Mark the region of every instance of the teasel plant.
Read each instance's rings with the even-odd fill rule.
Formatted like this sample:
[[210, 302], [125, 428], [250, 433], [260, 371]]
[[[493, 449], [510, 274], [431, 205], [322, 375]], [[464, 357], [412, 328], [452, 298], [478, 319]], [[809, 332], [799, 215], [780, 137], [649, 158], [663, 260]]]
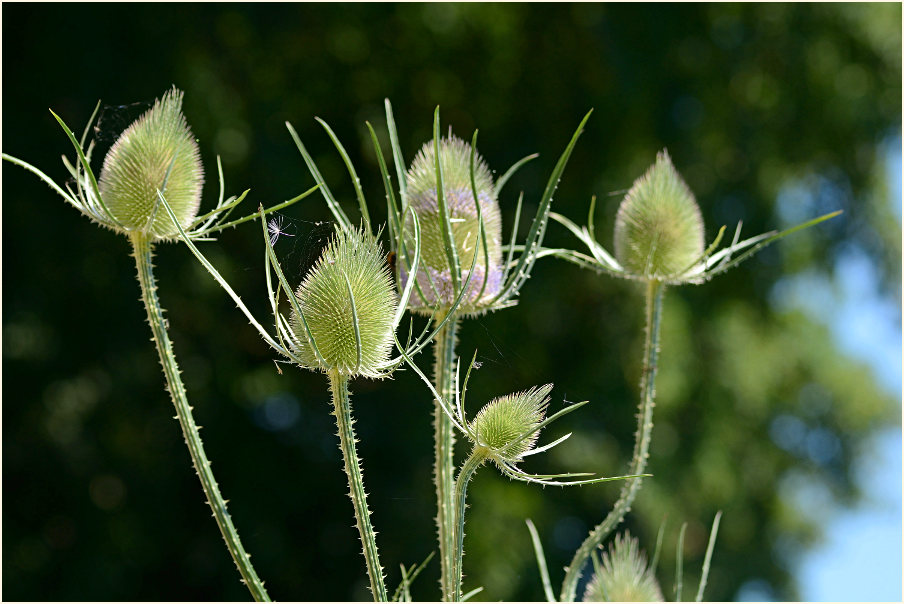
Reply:
[[646, 557], [640, 549], [637, 539], [626, 533], [617, 535], [599, 559], [595, 551], [591, 557], [594, 569], [593, 576], [586, 586], [582, 601], [587, 602], [661, 602], [665, 600], [655, 574], [655, 563], [648, 564]]
[[[433, 138], [422, 147], [409, 168], [404, 159], [389, 99], [385, 101], [386, 119], [399, 196], [391, 184], [392, 178], [374, 129], [367, 123], [384, 185], [387, 208], [389, 251], [397, 257], [397, 287], [415, 287], [407, 306], [413, 313], [429, 317], [437, 327], [434, 348], [434, 390], [448, 399], [452, 394], [458, 329], [462, 319], [515, 305], [521, 288], [528, 279], [541, 250], [554, 193], [576, 143], [592, 111], [585, 115], [552, 171], [523, 244], [519, 244], [520, 255], [514, 256], [524, 195], [519, 195], [509, 246], [503, 246], [501, 215], [498, 200], [505, 184], [525, 164], [538, 156], [534, 154], [522, 158], [494, 182], [491, 172], [476, 150], [477, 130], [469, 144], [453, 136], [441, 137], [439, 107], [434, 111]], [[438, 399], [434, 400], [434, 476], [437, 504], [437, 530], [440, 556], [442, 596], [447, 601], [453, 594], [454, 535], [455, 527], [454, 426]], [[348, 219], [292, 125], [286, 125], [336, 221], [347, 225]], [[359, 179], [347, 152], [330, 127], [318, 119], [346, 164], [365, 224], [371, 221]], [[421, 266], [414, 267], [411, 256], [415, 233], [411, 223], [416, 215], [421, 224]]]
[[513, 480], [549, 486], [572, 486], [638, 478], [633, 475], [591, 478], [593, 473], [530, 474], [519, 467], [526, 457], [547, 451], [567, 440], [571, 432], [543, 446], [536, 446], [540, 431], [559, 418], [586, 405], [588, 401], [569, 404], [550, 416], [546, 417], [552, 384], [531, 388], [527, 390], [495, 398], [489, 402], [469, 421], [466, 412], [466, 392], [471, 370], [477, 367], [475, 352], [462, 384], [460, 378], [460, 362], [456, 361], [452, 393], [448, 399], [437, 392], [433, 384], [407, 354], [402, 355], [413, 371], [425, 382], [453, 426], [472, 446], [471, 452], [461, 465], [454, 484], [455, 506], [453, 510], [453, 550], [451, 592], [443, 596], [452, 602], [465, 601], [480, 591], [482, 586], [462, 595], [464, 547], [463, 549], [467, 488], [475, 472], [489, 461], [505, 476]]
[[[224, 197], [225, 188], [221, 162], [217, 157], [219, 195], [216, 207], [198, 217], [204, 176], [198, 145], [182, 112], [183, 92], [173, 87], [156, 100], [152, 107], [124, 130], [106, 153], [98, 179], [91, 167], [91, 158], [95, 145], [93, 140], [86, 145], [87, 137], [101, 104], [97, 104], [80, 140], [57, 114], [51, 113], [73, 145], [76, 155], [74, 162], [63, 156], [63, 162], [72, 179], [63, 188], [37, 167], [3, 152], [3, 159], [32, 172], [68, 203], [98, 225], [128, 237], [132, 247], [143, 301], [166, 382], [191, 459], [216, 522], [244, 582], [256, 601], [270, 601], [267, 592], [256, 572], [233, 524], [204, 448], [181, 377], [158, 293], [153, 264], [153, 248], [158, 243], [171, 241], [181, 236], [190, 241], [211, 240], [213, 235], [291, 205], [312, 193], [316, 187], [288, 201], [238, 219], [228, 220], [231, 213], [248, 195], [248, 189], [238, 196]], [[169, 200], [168, 211], [163, 211], [160, 200], [164, 194]]]
[[[627, 532], [617, 535], [606, 549], [599, 545], [591, 554], [593, 574], [585, 586], [582, 602], [661, 602], [666, 600], [656, 576], [656, 572], [662, 546], [665, 522], [660, 527], [652, 560], [648, 563], [645, 555], [639, 546], [638, 540]], [[702, 602], [706, 587], [715, 544], [722, 513], [718, 511], [714, 518], [702, 566], [701, 575], [694, 602]], [[676, 563], [673, 593], [676, 602], [682, 601], [684, 577], [683, 562], [684, 541], [687, 523], [683, 523], [679, 532], [675, 556]], [[532, 523], [527, 520], [535, 547], [540, 549], [538, 559], [542, 559], [542, 547]], [[555, 601], [548, 581], [544, 585], [549, 601]]]
[[[343, 459], [374, 601], [389, 601], [364, 486], [361, 462], [357, 454], [348, 382], [355, 377], [378, 379], [387, 377], [406, 360], [410, 359], [428, 345], [445, 323], [440, 320], [431, 332], [429, 322], [416, 337], [411, 324], [405, 345], [400, 344], [395, 334], [404, 316], [415, 283], [411, 281], [397, 294], [387, 262], [378, 240], [382, 232], [372, 233], [366, 220], [357, 228], [348, 221], [337, 222], [332, 240], [298, 287], [294, 291], [281, 268], [273, 247], [273, 242], [261, 208], [260, 213], [265, 250], [264, 269], [268, 296], [276, 335], [270, 334], [251, 313], [238, 295], [192, 241], [188, 233], [177, 227], [179, 236], [195, 256], [232, 299], [268, 345], [283, 357], [282, 361], [327, 374]], [[417, 271], [421, 256], [419, 219], [414, 215], [411, 222], [413, 231], [412, 268]], [[410, 583], [423, 567], [407, 569], [403, 565], [402, 582], [394, 597], [407, 595]], [[171, 217], [175, 212], [162, 193], [159, 200]], [[279, 310], [283, 294], [289, 302], [289, 316]], [[463, 289], [451, 307], [453, 313], [464, 297]], [[400, 354], [393, 358], [391, 354], [394, 339]], [[477, 260], [473, 254], [472, 267]]]
[[[629, 511], [641, 486], [648, 459], [653, 425], [653, 415], [663, 297], [666, 286], [701, 284], [734, 267], [764, 247], [786, 236], [839, 215], [840, 211], [827, 214], [780, 232], [768, 232], [740, 241], [741, 223], [737, 226], [731, 244], [717, 251], [725, 232], [725, 226], [721, 227], [712, 243], [705, 248], [703, 218], [694, 195], [675, 168], [666, 150], [657, 153], [656, 162], [632, 185], [620, 205], [616, 215], [614, 237], [615, 254], [610, 254], [596, 239], [593, 219], [596, 198], [591, 199], [587, 226], [580, 227], [564, 216], [551, 212], [550, 217], [565, 227], [589, 248], [589, 255], [570, 249], [544, 249], [536, 253], [538, 257], [555, 256], [585, 268], [642, 283], [645, 291], [645, 333], [640, 391], [634, 447], [628, 473], [639, 477], [625, 480], [616, 503], [601, 523], [594, 527], [576, 551], [566, 569], [558, 601], [575, 601], [578, 583], [587, 560], [621, 522]], [[550, 584], [536, 529], [529, 523], [545, 588]], [[547, 589], [547, 599], [554, 601], [551, 590]]]

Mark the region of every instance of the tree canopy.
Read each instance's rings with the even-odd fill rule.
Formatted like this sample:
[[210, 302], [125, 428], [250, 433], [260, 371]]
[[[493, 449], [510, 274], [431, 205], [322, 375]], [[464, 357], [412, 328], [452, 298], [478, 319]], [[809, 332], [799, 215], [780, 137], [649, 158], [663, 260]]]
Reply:
[[[555, 161], [586, 111], [595, 109], [554, 197], [553, 210], [584, 224], [591, 196], [597, 195], [596, 232], [610, 250], [617, 203], [665, 147], [701, 205], [708, 241], [724, 223], [753, 235], [843, 208], [843, 216], [786, 239], [710, 283], [667, 290], [650, 473], [625, 525], [651, 555], [661, 523], [666, 522], [658, 576], [670, 598], [679, 526], [686, 521], [685, 584], [695, 586], [713, 516], [724, 511], [706, 598], [729, 601], [748, 580], [763, 580], [780, 600], [799, 597], [789, 565], [823, 533], [817, 501], [796, 505], [793, 494], [814, 487], [848, 503], [858, 499], [853, 460], [866, 439], [883, 426], [900, 425], [900, 408], [866, 365], [843, 354], [826, 323], [804, 309], [777, 303], [777, 283], [802, 274], [831, 287], [839, 258], [855, 249], [875, 267], [885, 294], [900, 300], [901, 231], [883, 183], [884, 150], [901, 138], [901, 6], [897, 4], [196, 4], [8, 4], [3, 7], [3, 149], [64, 180], [60, 156], [72, 149], [47, 107], [79, 132], [100, 98], [95, 166], [120, 131], [173, 83], [185, 91], [184, 109], [200, 147], [207, 174], [202, 212], [217, 198], [216, 155], [221, 155], [228, 195], [251, 188], [247, 210], [291, 198], [314, 184], [283, 123], [292, 122], [336, 194], [354, 211], [354, 193], [341, 159], [314, 116], [328, 122], [351, 154], [373, 208], [383, 203], [383, 188], [364, 120], [371, 121], [388, 150], [382, 100], [392, 101], [406, 161], [431, 137], [433, 109], [439, 104], [444, 128], [467, 140], [479, 128], [478, 150], [498, 176], [527, 153], [541, 153], [513, 178], [501, 199], [504, 234], [511, 228], [519, 190], [531, 214]], [[6, 598], [16, 600], [232, 600], [246, 598], [191, 471], [143, 319], [126, 242], [89, 224], [32, 175], [3, 163], [3, 569]], [[156, 248], [160, 290], [191, 401], [237, 526], [274, 598], [303, 600], [366, 599], [366, 580], [321, 375], [276, 368], [265, 345], [181, 243]], [[620, 475], [631, 455], [642, 342], [643, 303], [639, 287], [548, 258], [540, 261], [517, 306], [463, 325], [459, 354], [483, 361], [468, 387], [470, 404], [553, 381], [552, 402], [591, 400], [556, 426], [574, 437], [530, 469], [537, 472], [590, 470]], [[435, 548], [430, 395], [410, 370], [383, 382], [357, 380], [354, 385], [359, 445], [389, 586], [399, 583], [398, 565], [419, 563]], [[566, 490], [535, 488], [486, 472], [470, 488], [464, 588], [486, 587], [477, 600], [540, 600], [544, 598], [524, 519], [532, 518], [544, 542], [554, 584], [577, 545], [617, 498], [618, 485], [594, 485]], [[260, 230], [246, 224], [203, 248], [255, 312], [267, 316]], [[328, 209], [316, 195], [287, 210], [277, 251], [296, 285], [322, 246]], [[435, 561], [412, 588], [415, 599], [437, 599]], [[547, 245], [579, 246], [560, 224], [551, 223]]]

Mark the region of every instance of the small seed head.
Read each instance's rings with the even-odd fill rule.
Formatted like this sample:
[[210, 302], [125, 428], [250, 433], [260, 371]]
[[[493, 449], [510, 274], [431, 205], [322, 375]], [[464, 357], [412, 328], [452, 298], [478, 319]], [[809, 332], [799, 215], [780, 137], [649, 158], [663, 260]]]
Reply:
[[668, 279], [679, 274], [702, 256], [704, 249], [704, 231], [701, 213], [692, 193], [674, 167], [667, 152], [662, 150], [657, 156], [656, 162], [643, 176], [636, 180], [617, 211], [614, 239], [616, 258], [629, 273], [647, 279]]
[[637, 540], [628, 534], [619, 534], [609, 546], [608, 551], [603, 553], [601, 568], [587, 585], [583, 599], [586, 602], [660, 602], [664, 600], [660, 587], [653, 572], [647, 565], [646, 557], [639, 549]]
[[158, 203], [157, 190], [161, 190], [184, 229], [189, 226], [198, 213], [204, 177], [198, 146], [182, 113], [182, 92], [173, 87], [154, 103], [153, 107], [131, 124], [118, 138], [105, 157], [98, 184], [101, 197], [109, 210], [128, 231], [139, 230], [147, 232], [152, 239], [171, 239], [179, 233], [163, 206]]
[[[440, 139], [439, 150], [444, 182], [444, 198], [451, 226], [452, 237], [461, 267], [460, 287], [465, 283], [476, 248], [478, 256], [468, 289], [458, 310], [459, 314], [479, 314], [486, 311], [490, 302], [499, 292], [502, 286], [501, 217], [492, 176], [484, 160], [475, 152], [475, 183], [485, 231], [488, 263], [484, 256], [482, 244], [478, 249], [479, 224], [470, 175], [471, 146], [459, 138], [452, 136]], [[443, 225], [438, 204], [434, 140], [422, 146], [407, 174], [407, 185], [410, 203], [419, 217], [421, 236], [421, 265], [417, 277], [418, 284], [426, 299], [421, 299], [416, 289], [409, 304], [412, 311], [429, 316], [437, 304], [446, 308], [451, 307], [457, 297], [443, 241]], [[407, 237], [406, 246], [414, 250], [413, 222], [410, 217], [406, 226]], [[400, 265], [400, 280], [406, 283], [408, 276]]]
[[[346, 232], [337, 228], [335, 235], [314, 266], [297, 289], [296, 296], [317, 348], [326, 365], [318, 359], [299, 316], [293, 311], [290, 323], [297, 341], [294, 351], [306, 367], [327, 370], [335, 368], [342, 374], [351, 377], [379, 377], [381, 367], [389, 358], [393, 340], [394, 318], [398, 303], [385, 257], [376, 239], [366, 231], [355, 229]], [[360, 336], [360, 363], [358, 346]]]
[[471, 431], [477, 438], [476, 446], [483, 446], [489, 449], [489, 459], [498, 462], [518, 463], [523, 455], [533, 448], [540, 432], [536, 430], [528, 437], [520, 439], [526, 432], [533, 431], [544, 420], [552, 384], [542, 386], [493, 399], [480, 410], [470, 425]]

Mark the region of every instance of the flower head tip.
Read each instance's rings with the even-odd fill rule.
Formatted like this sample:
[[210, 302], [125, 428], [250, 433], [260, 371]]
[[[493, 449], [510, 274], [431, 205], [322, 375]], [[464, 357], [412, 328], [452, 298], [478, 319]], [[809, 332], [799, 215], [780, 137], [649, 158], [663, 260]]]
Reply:
[[189, 226], [198, 213], [204, 177], [198, 146], [182, 113], [183, 92], [172, 87], [152, 107], [124, 131], [110, 149], [104, 160], [98, 184], [100, 195], [107, 208], [125, 231], [144, 231], [154, 239], [168, 239], [178, 235], [175, 224], [159, 204], [157, 190], [161, 191], [183, 227]]

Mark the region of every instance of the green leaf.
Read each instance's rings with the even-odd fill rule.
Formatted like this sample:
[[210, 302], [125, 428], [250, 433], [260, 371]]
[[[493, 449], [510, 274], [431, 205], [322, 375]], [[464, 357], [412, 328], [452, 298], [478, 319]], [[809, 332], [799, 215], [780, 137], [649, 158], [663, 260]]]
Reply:
[[536, 529], [533, 523], [530, 519], [526, 519], [526, 523], [531, 536], [532, 543], [540, 574], [545, 596], [547, 602], [555, 602], [556, 600], [552, 589], [546, 562], [545, 556], [540, 538]]

